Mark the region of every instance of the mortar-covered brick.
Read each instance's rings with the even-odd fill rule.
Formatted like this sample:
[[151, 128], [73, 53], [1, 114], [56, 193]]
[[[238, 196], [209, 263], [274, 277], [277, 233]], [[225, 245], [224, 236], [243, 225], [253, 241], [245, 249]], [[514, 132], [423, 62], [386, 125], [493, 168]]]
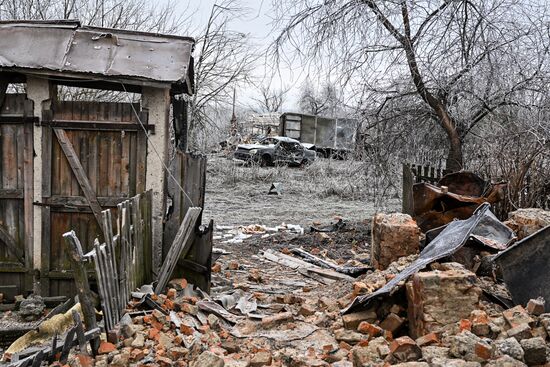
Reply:
[[403, 257], [418, 253], [419, 249], [419, 242], [420, 230], [415, 221], [409, 215], [400, 213], [394, 213], [388, 214], [380, 213], [375, 215], [373, 219], [372, 234], [371, 259], [374, 267], [382, 270], [387, 268], [389, 264], [401, 257]]
[[406, 290], [408, 302], [408, 314], [410, 333], [412, 337], [417, 338], [431, 332], [439, 332], [446, 326], [451, 325], [463, 319], [468, 319], [472, 310], [476, 309], [481, 293], [481, 289], [475, 285], [476, 275], [470, 271], [458, 269], [453, 270], [421, 272], [414, 275], [406, 285]]

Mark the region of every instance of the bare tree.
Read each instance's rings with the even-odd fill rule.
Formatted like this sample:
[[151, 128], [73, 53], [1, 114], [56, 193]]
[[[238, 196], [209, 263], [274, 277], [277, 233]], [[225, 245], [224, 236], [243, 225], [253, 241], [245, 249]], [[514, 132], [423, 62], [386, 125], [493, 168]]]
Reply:
[[302, 112], [314, 115], [328, 115], [331, 117], [336, 117], [337, 112], [342, 109], [340, 107], [342, 103], [337, 89], [335, 85], [328, 82], [323, 83], [318, 91], [308, 78], [301, 88], [299, 100], [299, 106]]
[[237, 0], [222, 0], [212, 6], [208, 21], [197, 42], [198, 55], [196, 56], [195, 75], [196, 92], [190, 102], [190, 122], [189, 127], [190, 143], [193, 147], [195, 138], [199, 130], [217, 124], [209, 117], [209, 111], [226, 109], [231, 106], [234, 88], [240, 84], [250, 81], [254, 63], [258, 58], [250, 42], [247, 34], [231, 30], [231, 21], [243, 16], [247, 10], [239, 6]]
[[448, 144], [447, 169], [460, 170], [464, 164], [463, 143], [470, 132], [481, 122], [506, 106], [519, 106], [527, 108], [544, 95], [548, 78], [548, 62], [549, 38], [547, 5], [543, 2], [524, 0], [485, 0], [474, 2], [467, 0], [416, 1], [408, 0], [391, 1], [361, 0], [333, 1], [275, 0], [281, 32], [274, 44], [273, 53], [279, 58], [288, 45], [294, 45], [302, 51], [298, 55], [336, 72], [361, 95], [363, 104], [380, 115], [387, 106], [415, 104], [426, 120], [440, 127], [445, 134]]
[[180, 12], [174, 12], [176, 1], [170, 0], [163, 4], [152, 3], [146, 0], [22, 0], [12, 1], [2, 0], [0, 4], [0, 19], [31, 19], [35, 20], [68, 19], [79, 19], [82, 23], [95, 26], [172, 34], [189, 28], [191, 13], [188, 8]]
[[261, 84], [257, 89], [260, 96], [252, 98], [256, 104], [250, 107], [254, 112], [258, 113], [281, 112], [283, 104], [285, 100], [285, 96], [289, 89], [281, 88], [274, 88], [268, 84]]

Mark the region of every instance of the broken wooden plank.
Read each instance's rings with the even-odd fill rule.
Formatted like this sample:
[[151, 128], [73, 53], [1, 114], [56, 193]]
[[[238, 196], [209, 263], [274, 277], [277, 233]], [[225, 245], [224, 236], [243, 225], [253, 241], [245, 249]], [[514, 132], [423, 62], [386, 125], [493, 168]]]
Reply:
[[84, 332], [80, 315], [76, 310], [73, 310], [72, 313], [73, 319], [75, 323], [76, 329], [76, 334], [80, 351], [80, 353], [87, 354], [88, 354], [86, 346], [86, 342]]
[[66, 133], [63, 129], [53, 128], [62, 150], [82, 190], [99, 225], [99, 227], [104, 233], [103, 228], [101, 212], [102, 210], [95, 193], [80, 161]]
[[[110, 283], [106, 285], [111, 288], [110, 302], [113, 308], [111, 311], [116, 311], [117, 319], [118, 319], [122, 316], [121, 311], [123, 307], [120, 303], [118, 295], [118, 288], [119, 282], [117, 270], [117, 261], [116, 256], [112, 223], [112, 214], [110, 209], [101, 212], [105, 230], [105, 238], [107, 258], [104, 271], [108, 272], [104, 274], [107, 278], [106, 281]], [[114, 288], [117, 288], [116, 292], [113, 292]], [[104, 258], [102, 254], [102, 259]]]
[[163, 291], [170, 279], [169, 278], [172, 274], [180, 258], [184, 258], [192, 245], [191, 236], [195, 228], [196, 223], [201, 213], [202, 209], [198, 207], [193, 207], [188, 210], [185, 216], [164, 262], [159, 273], [158, 283], [155, 289], [155, 293], [158, 294]]
[[285, 254], [269, 249], [264, 251], [263, 255], [266, 259], [287, 267], [301, 271], [303, 275], [305, 270], [309, 274], [313, 273], [317, 276], [332, 280], [340, 280], [353, 281], [354, 278], [337, 272], [329, 269], [324, 269], [312, 264]]
[[[68, 251], [70, 255], [69, 257], [71, 261], [74, 274], [75, 283], [79, 300], [84, 318], [85, 325], [88, 330], [95, 329], [97, 326], [92, 296], [88, 281], [87, 273], [83, 259], [84, 255], [83, 254], [82, 247], [74, 231], [70, 231], [63, 234]], [[99, 347], [99, 339], [94, 339], [92, 342], [92, 350], [95, 355]]]
[[351, 276], [355, 275], [356, 276], [366, 273], [368, 270], [372, 270], [372, 267], [345, 267], [320, 258], [311, 254], [308, 252], [300, 248], [294, 248], [290, 250], [293, 254], [295, 254], [304, 258], [306, 262], [309, 262], [322, 268], [330, 269], [335, 271], [339, 273], [345, 274]]
[[[74, 332], [71, 337], [69, 334], [74, 328], [69, 331], [69, 332], [61, 345], [57, 343], [57, 333], [52, 340], [51, 346], [46, 347], [40, 350], [43, 354], [43, 356], [48, 356], [48, 361], [53, 362], [57, 354], [62, 352], [66, 345], [69, 350], [76, 345], [76, 341], [74, 338]], [[34, 361], [35, 355], [36, 357], [37, 352], [19, 360], [15, 360], [19, 357], [16, 354], [12, 359], [12, 363], [8, 366], [13, 367], [22, 367], [27, 366]], [[97, 328], [85, 332], [85, 340], [88, 342], [93, 339], [99, 337], [102, 329]]]
[[65, 341], [62, 348], [60, 357], [59, 362], [64, 365], [67, 361], [70, 350], [72, 346], [77, 327], [76, 326], [72, 328], [71, 328], [67, 334]]
[[32, 363], [32, 367], [39, 367], [43, 364], [42, 363], [44, 357], [44, 353], [41, 349], [35, 356]]

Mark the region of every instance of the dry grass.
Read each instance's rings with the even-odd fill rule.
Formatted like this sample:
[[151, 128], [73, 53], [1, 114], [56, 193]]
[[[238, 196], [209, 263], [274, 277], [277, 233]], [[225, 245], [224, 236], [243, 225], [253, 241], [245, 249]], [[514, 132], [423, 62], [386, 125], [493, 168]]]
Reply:
[[[283, 222], [309, 226], [315, 221], [328, 222], [337, 216], [352, 221], [369, 220], [376, 211], [394, 211], [400, 208], [400, 200], [388, 197], [381, 200], [376, 200], [376, 179], [371, 166], [364, 162], [351, 160], [344, 161], [321, 159], [308, 166], [298, 168], [282, 166], [278, 167], [264, 167], [244, 165], [219, 156], [210, 156], [208, 162], [205, 214], [205, 218], [213, 218], [217, 224], [243, 225], [256, 223], [270, 225], [277, 225]], [[272, 182], [281, 182], [283, 187], [283, 196], [266, 195]]]
[[280, 182], [287, 183], [292, 182], [292, 185], [287, 185], [286, 191], [292, 193], [316, 194], [320, 199], [333, 196], [344, 200], [365, 200], [373, 196], [372, 183], [368, 168], [365, 162], [350, 160], [345, 161], [328, 159], [319, 159], [311, 164], [304, 167], [289, 167], [285, 166], [261, 167], [256, 164], [247, 165], [220, 157], [210, 157], [208, 164], [209, 181], [215, 181], [217, 185], [227, 185], [231, 187], [264, 183]]

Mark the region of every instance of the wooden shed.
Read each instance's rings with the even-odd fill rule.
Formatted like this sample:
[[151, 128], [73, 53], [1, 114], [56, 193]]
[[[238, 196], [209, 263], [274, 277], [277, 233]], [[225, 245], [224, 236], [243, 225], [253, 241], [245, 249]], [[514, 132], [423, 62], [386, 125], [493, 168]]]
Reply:
[[[83, 26], [77, 21], [14, 21], [0, 23], [0, 292], [8, 297], [33, 291], [48, 296], [75, 294], [69, 262], [62, 238], [64, 232], [74, 230], [87, 251], [91, 249], [95, 238], [103, 239], [100, 211], [111, 207], [142, 193], [146, 199], [142, 209], [150, 218], [150, 238], [145, 249], [147, 278], [153, 278], [171, 241], [187, 207], [204, 205], [204, 158], [177, 151], [178, 140], [184, 141], [186, 117], [185, 97], [193, 93], [193, 52], [194, 40], [190, 38]], [[76, 92], [83, 89], [96, 91], [97, 99], [79, 100], [59, 98], [60, 90]], [[183, 202], [174, 188], [186, 187], [191, 204]], [[104, 97], [119, 92], [118, 99]], [[172, 125], [177, 135], [169, 134]]]

